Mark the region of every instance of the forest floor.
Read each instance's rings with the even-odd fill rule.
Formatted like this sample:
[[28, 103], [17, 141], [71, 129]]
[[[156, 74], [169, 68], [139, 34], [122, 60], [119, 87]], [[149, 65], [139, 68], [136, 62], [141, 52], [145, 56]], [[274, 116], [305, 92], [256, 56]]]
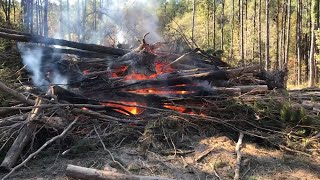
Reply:
[[[27, 164], [27, 166], [13, 174], [10, 179], [68, 179], [65, 175], [66, 165], [70, 164], [99, 169], [106, 169], [123, 173], [129, 173], [140, 175], [149, 175], [180, 179], [233, 179], [236, 156], [234, 152], [235, 142], [226, 136], [207, 137], [193, 136], [190, 140], [188, 145], [195, 151], [186, 151], [180, 150], [163, 153], [148, 151], [145, 155], [140, 155], [137, 150], [138, 147], [135, 142], [114, 147], [109, 149], [110, 153], [102, 149], [88, 150], [75, 150], [69, 153], [65, 156], [61, 156], [61, 151], [50, 148], [41, 153]], [[246, 143], [246, 137], [244, 137], [244, 142], [242, 150], [241, 173], [241, 179], [264, 179], [320, 179], [320, 157], [309, 158], [304, 156], [290, 154], [274, 149], [259, 146], [253, 143]], [[213, 146], [213, 150], [208, 155], [195, 162], [201, 152]], [[116, 163], [114, 162], [119, 162], [122, 167]]]

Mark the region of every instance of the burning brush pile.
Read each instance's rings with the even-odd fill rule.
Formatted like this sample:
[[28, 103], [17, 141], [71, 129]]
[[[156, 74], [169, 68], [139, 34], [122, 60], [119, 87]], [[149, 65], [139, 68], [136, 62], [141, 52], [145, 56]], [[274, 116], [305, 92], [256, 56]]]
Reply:
[[[316, 120], [317, 115], [304, 110], [299, 106], [286, 105], [290, 97], [280, 92], [285, 86], [286, 70], [271, 72], [266, 72], [258, 64], [241, 68], [233, 68], [219, 58], [206, 53], [199, 49], [180, 55], [159, 51], [163, 43], [147, 44], [144, 36], [139, 47], [121, 56], [113, 54], [104, 54], [105, 58], [97, 58], [97, 54], [85, 56], [88, 52], [81, 51], [81, 56], [67, 55], [62, 55], [56, 52], [36, 54], [34, 45], [21, 45], [22, 55], [27, 67], [32, 73], [33, 85], [27, 81], [20, 82], [25, 86], [29, 85], [28, 91], [24, 88], [18, 92], [1, 85], [1, 89], [6, 91], [28, 106], [21, 104], [5, 109], [9, 117], [3, 118], [0, 122], [1, 141], [5, 142], [1, 149], [7, 151], [1, 166], [10, 170], [17, 163], [21, 154], [26, 154], [25, 149], [29, 148], [29, 143], [34, 137], [34, 132], [41, 132], [39, 136], [53, 137], [55, 133], [59, 134], [45, 144], [45, 146], [66, 135], [66, 139], [81, 139], [90, 137], [108, 144], [123, 142], [138, 142], [141, 154], [150, 148], [171, 148], [165, 140], [169, 137], [175, 142], [185, 134], [200, 133], [210, 135], [217, 133], [226, 133], [230, 136], [237, 138], [239, 131], [250, 136], [253, 141], [257, 140], [280, 147], [304, 151], [308, 148], [315, 148], [311, 142], [302, 148], [299, 144], [303, 137], [314, 136], [317, 131], [312, 127], [308, 126]], [[62, 144], [64, 150], [70, 150], [74, 144]], [[42, 60], [35, 66], [36, 56]], [[32, 69], [39, 65], [39, 70]], [[294, 133], [304, 130], [302, 134]], [[20, 114], [12, 115], [19, 110]], [[157, 141], [162, 145], [155, 145]]]

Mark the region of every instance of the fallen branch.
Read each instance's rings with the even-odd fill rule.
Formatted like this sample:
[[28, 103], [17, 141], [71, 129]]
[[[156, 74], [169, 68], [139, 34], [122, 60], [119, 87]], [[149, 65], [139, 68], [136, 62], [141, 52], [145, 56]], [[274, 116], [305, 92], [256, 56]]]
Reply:
[[[32, 121], [37, 117], [40, 112], [40, 108], [33, 108], [31, 112], [27, 118], [26, 123], [23, 127], [19, 133], [19, 134], [10, 148], [0, 166], [1, 167], [8, 170], [12, 170], [11, 169], [17, 161], [22, 151], [31, 139], [34, 131], [36, 129], [36, 125], [37, 124]], [[37, 98], [35, 102], [35, 106], [37, 106], [41, 105], [42, 101], [40, 98]]]
[[194, 52], [198, 51], [200, 49], [197, 48], [191, 51], [186, 53], [179, 57], [175, 60], [162, 68], [162, 71], [166, 70], [165, 69], [178, 62], [185, 59], [187, 56]]
[[241, 157], [242, 156], [241, 153], [242, 140], [244, 135], [241, 131], [239, 137], [237, 144], [236, 145], [235, 151], [237, 155], [236, 163], [235, 168], [235, 173], [234, 180], [239, 180], [240, 178], [240, 173]]
[[152, 176], [129, 175], [118, 173], [110, 171], [100, 170], [89, 168], [82, 167], [68, 164], [66, 171], [66, 175], [69, 177], [77, 179], [81, 179], [88, 180], [86, 179], [97, 180], [145, 180], [173, 180], [169, 178], [164, 178]]
[[16, 98], [16, 99], [20, 101], [28, 104], [31, 105], [35, 104], [35, 102], [33, 100], [29, 99], [25, 96], [14, 90], [8, 87], [3, 83], [0, 80], [0, 90], [11, 95]]
[[74, 124], [78, 121], [79, 117], [76, 117], [74, 121], [69, 124], [69, 125], [61, 134], [54, 137], [48, 141], [43, 145], [36, 151], [28, 156], [25, 160], [18, 165], [13, 168], [7, 175], [2, 178], [2, 180], [6, 179], [7, 178], [18, 169], [25, 165], [25, 164], [35, 156], [38, 154], [50, 144], [55, 141], [65, 136], [66, 133], [72, 128]]
[[198, 162], [199, 161], [212, 152], [216, 147], [214, 146], [212, 147], [211, 147], [201, 153], [200, 154], [195, 160], [195, 162]]

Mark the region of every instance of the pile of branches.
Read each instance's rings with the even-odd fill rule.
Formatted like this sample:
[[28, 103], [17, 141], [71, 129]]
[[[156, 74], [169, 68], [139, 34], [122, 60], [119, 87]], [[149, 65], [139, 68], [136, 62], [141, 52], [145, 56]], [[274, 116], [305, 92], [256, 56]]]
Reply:
[[[20, 34], [7, 30], [7, 32], [0, 32], [0, 36], [22, 41], [63, 45], [72, 45], [72, 50], [57, 50], [52, 47], [46, 47], [45, 58], [56, 56], [58, 51], [59, 61], [54, 62], [71, 77], [67, 89], [57, 85], [52, 85], [44, 92], [27, 81], [21, 82], [19, 88], [13, 89], [0, 82], [0, 90], [12, 96], [15, 100], [10, 107], [2, 107], [0, 113], [4, 118], [0, 119], [0, 141], [2, 145], [0, 152], [7, 152], [1, 164], [1, 168], [10, 171], [7, 177], [30, 160], [45, 148], [59, 139], [65, 138], [78, 139], [90, 138], [103, 145], [112, 142], [122, 142], [124, 138], [129, 142], [138, 141], [141, 153], [145, 152], [150, 148], [159, 148], [154, 142], [159, 142], [164, 148], [172, 148], [163, 140], [169, 137], [175, 142], [184, 134], [203, 133], [209, 135], [217, 132], [226, 133], [235, 138], [239, 132], [252, 137], [252, 141], [258, 140], [289, 151], [309, 156], [313, 153], [312, 149], [319, 149], [319, 117], [315, 115], [313, 110], [307, 109], [297, 103], [291, 103], [291, 96], [281, 92], [285, 87], [286, 69], [274, 72], [265, 72], [259, 65], [240, 68], [232, 68], [218, 57], [209, 55], [199, 49], [194, 50], [182, 55], [160, 52], [155, 51], [162, 43], [150, 44], [146, 43], [144, 36], [139, 47], [130, 51], [111, 48], [107, 48], [103, 52], [103, 46], [93, 46], [61, 40], [50, 39], [46, 41], [43, 37]], [[158, 71], [154, 65], [159, 60], [162, 64], [160, 78], [137, 80], [132, 80], [125, 79], [132, 74], [137, 73], [150, 76]], [[158, 94], [145, 94], [144, 90], [150, 88], [167, 92], [187, 92], [178, 95]], [[34, 137], [45, 136], [51, 140], [44, 142], [36, 142]], [[142, 109], [143, 113], [134, 114], [124, 107]], [[74, 144], [67, 144], [63, 146], [66, 153], [76, 146]], [[31, 152], [27, 150], [34, 146], [34, 142], [38, 144], [39, 149]], [[33, 48], [39, 45], [27, 44], [24, 48]], [[19, 162], [21, 156], [25, 157], [23, 161]], [[302, 145], [305, 139], [310, 140]], [[209, 85], [202, 85], [205, 81]], [[165, 69], [174, 69], [169, 72]], [[120, 67], [126, 67], [125, 71]], [[136, 102], [131, 104], [125, 102]]]

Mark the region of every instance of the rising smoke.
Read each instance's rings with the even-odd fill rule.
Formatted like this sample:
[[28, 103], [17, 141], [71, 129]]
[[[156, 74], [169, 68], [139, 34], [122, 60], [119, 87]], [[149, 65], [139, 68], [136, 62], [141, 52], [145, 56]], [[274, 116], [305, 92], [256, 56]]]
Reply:
[[[80, 31], [81, 37], [73, 38], [83, 42], [96, 44], [109, 45], [114, 45], [118, 43], [123, 43], [131, 45], [135, 45], [138, 37], [139, 40], [145, 33], [150, 32], [150, 35], [148, 40], [153, 42], [162, 40], [162, 39], [158, 31], [158, 24], [159, 20], [157, 16], [157, 10], [160, 6], [160, 2], [156, 0], [96, 0], [96, 8], [92, 7], [95, 1], [75, 0], [70, 1], [69, 13], [67, 9], [65, 0], [62, 4], [62, 12], [60, 12], [61, 17], [60, 22], [62, 24], [59, 31], [53, 33], [55, 37], [67, 39], [68, 35], [65, 34], [68, 28], [73, 35], [77, 37]], [[94, 24], [94, 20], [96, 17], [96, 24]]]
[[[59, 18], [49, 16], [51, 22], [61, 22], [58, 29], [56, 25], [48, 23], [52, 32], [48, 32], [51, 37], [69, 40], [70, 36], [72, 41], [79, 41], [87, 43], [99, 44], [108, 46], [120, 43], [129, 45], [132, 49], [138, 43], [137, 39], [141, 39], [144, 34], [148, 32], [151, 34], [147, 38], [147, 41], [151, 43], [163, 40], [162, 39], [158, 32], [158, 23], [159, 21], [156, 13], [158, 8], [160, 7], [160, 2], [156, 0], [104, 0], [96, 1], [96, 8], [92, 8], [92, 3], [95, 1], [79, 0], [70, 0], [69, 9], [66, 6], [66, 1], [51, 0], [51, 3], [55, 4], [56, 7], [61, 7], [62, 12], [59, 12], [60, 16], [60, 20], [56, 20]], [[19, 44], [18, 47], [22, 55], [23, 62], [26, 66], [27, 70], [32, 74], [32, 82], [41, 89], [46, 90], [50, 84], [58, 84], [64, 87], [68, 84], [68, 79], [67, 75], [62, 75], [57, 67], [54, 59], [43, 59], [43, 50], [40, 48], [31, 48], [27, 47], [23, 44]], [[96, 17], [96, 23], [94, 28], [92, 27], [93, 17]], [[114, 43], [109, 43], [111, 38]], [[51, 10], [49, 6], [49, 15]], [[62, 2], [61, 6], [58, 2]]]
[[50, 85], [59, 85], [64, 88], [66, 88], [68, 83], [68, 79], [67, 76], [62, 75], [58, 68], [57, 67], [57, 63], [58, 63], [57, 59], [52, 56], [50, 57], [46, 57], [50, 59], [44, 59], [43, 53], [43, 49], [40, 47], [29, 46], [22, 43], [18, 43], [18, 45], [17, 45], [22, 57], [23, 63], [26, 67], [29, 73], [30, 72], [32, 76], [32, 80], [33, 84], [43, 91], [47, 91]]

